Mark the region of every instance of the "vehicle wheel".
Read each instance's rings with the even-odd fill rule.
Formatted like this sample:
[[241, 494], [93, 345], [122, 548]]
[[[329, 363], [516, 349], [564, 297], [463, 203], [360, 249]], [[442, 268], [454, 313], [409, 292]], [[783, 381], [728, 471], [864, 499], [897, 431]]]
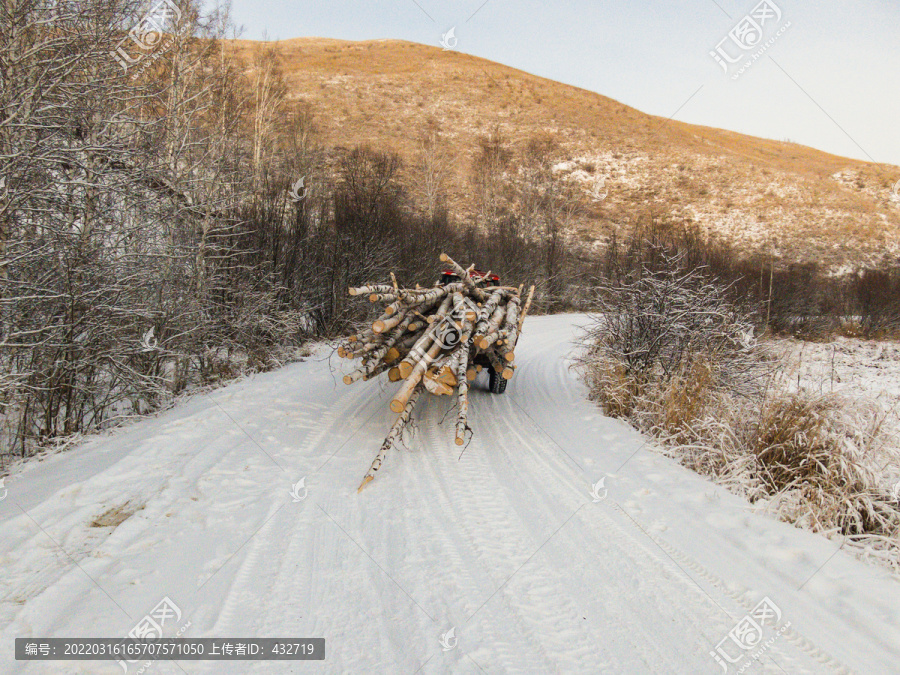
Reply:
[[490, 381], [490, 389], [491, 393], [498, 394], [504, 393], [508, 382], [501, 374], [496, 372], [492, 367], [489, 371]]

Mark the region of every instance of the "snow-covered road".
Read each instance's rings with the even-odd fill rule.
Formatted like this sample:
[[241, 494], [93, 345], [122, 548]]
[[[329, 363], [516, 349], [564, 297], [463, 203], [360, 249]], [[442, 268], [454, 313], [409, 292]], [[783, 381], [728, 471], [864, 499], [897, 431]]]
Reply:
[[748, 504], [645, 447], [643, 438], [622, 423], [602, 417], [567, 364], [578, 316], [529, 317], [517, 352], [519, 368], [504, 396], [489, 395], [483, 373], [471, 395], [470, 422], [476, 436], [462, 455], [453, 442], [451, 398], [425, 397], [414, 415], [418, 427], [407, 450], [392, 451], [372, 484], [355, 493], [394, 417], [387, 408], [394, 386], [379, 381], [343, 386], [338, 369], [351, 365], [325, 354], [197, 397], [160, 416], [93, 440], [9, 477], [0, 507], [0, 673], [122, 673], [114, 662], [14, 662], [14, 637], [123, 637], [165, 597], [182, 612], [164, 626], [167, 635], [190, 637], [326, 637], [325, 662], [156, 662], [152, 673], [624, 673], [718, 673], [726, 672], [895, 674], [900, 672], [900, 583], [840, 551], [838, 544], [753, 513]]

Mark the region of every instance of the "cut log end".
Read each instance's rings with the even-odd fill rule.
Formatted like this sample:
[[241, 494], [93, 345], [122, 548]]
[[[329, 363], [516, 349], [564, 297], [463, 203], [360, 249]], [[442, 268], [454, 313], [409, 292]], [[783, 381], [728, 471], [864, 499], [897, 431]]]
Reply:
[[455, 444], [458, 446], [462, 446], [464, 443], [464, 439], [461, 437], [457, 436], [455, 440]]
[[370, 482], [373, 480], [374, 476], [368, 475], [363, 479], [363, 480], [359, 487], [358, 488], [357, 493], [360, 493], [365, 486]]
[[386, 327], [385, 321], [378, 320], [373, 323], [372, 329], [374, 333], [381, 333], [385, 331]]
[[514, 374], [514, 369], [510, 367], [506, 367], [502, 372], [502, 377], [507, 380], [508, 380], [512, 378]]
[[514, 361], [515, 357], [515, 355], [513, 351], [509, 351], [504, 354], [504, 359], [509, 362], [510, 362]]
[[347, 385], [353, 384], [354, 380], [350, 375], [345, 375], [343, 378], [343, 382]]
[[458, 381], [456, 375], [450, 368], [445, 367], [437, 374], [437, 379], [444, 384], [450, 387], [455, 387], [458, 385]]
[[400, 381], [403, 377], [402, 376], [399, 368], [395, 366], [390, 369], [388, 373], [389, 381], [394, 382]]
[[466, 372], [466, 377], [468, 381], [472, 381], [476, 378], [477, 374], [478, 371], [473, 367], [472, 368], [468, 368]]
[[453, 389], [444, 384], [428, 378], [424, 378], [424, 385], [427, 391], [434, 395], [439, 396], [450, 395], [453, 391]]
[[446, 253], [441, 253], [439, 257], [440, 261], [442, 262], [446, 262], [451, 258]]
[[399, 364], [399, 373], [402, 379], [406, 379], [412, 372], [414, 366], [408, 362], [404, 361]]
[[395, 399], [391, 401], [390, 407], [391, 411], [398, 414], [402, 412], [405, 408], [407, 402]]

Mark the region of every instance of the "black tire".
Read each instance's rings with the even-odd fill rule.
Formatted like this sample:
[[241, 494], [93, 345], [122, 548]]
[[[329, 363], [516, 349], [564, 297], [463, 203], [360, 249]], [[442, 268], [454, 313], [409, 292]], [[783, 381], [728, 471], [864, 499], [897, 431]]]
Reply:
[[501, 374], [496, 372], [493, 368], [489, 369], [490, 382], [489, 384], [491, 393], [496, 394], [500, 394], [504, 393], [508, 382]]

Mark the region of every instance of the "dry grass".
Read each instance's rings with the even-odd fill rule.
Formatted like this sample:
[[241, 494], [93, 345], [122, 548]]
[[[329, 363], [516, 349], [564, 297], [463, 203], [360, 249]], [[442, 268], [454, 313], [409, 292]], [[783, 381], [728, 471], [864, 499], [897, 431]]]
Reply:
[[[770, 502], [788, 519], [816, 531], [835, 532], [861, 542], [870, 537], [893, 539], [895, 551], [900, 545], [900, 506], [885, 486], [884, 465], [896, 462], [896, 447], [890, 447], [893, 440], [884, 425], [885, 417], [882, 411], [863, 402], [834, 395], [816, 395], [807, 391], [791, 392], [782, 390], [764, 402], [755, 435], [749, 439], [749, 450], [755, 458], [755, 475], [763, 493], [771, 497]], [[894, 565], [900, 565], [900, 559], [894, 558]]]
[[109, 508], [91, 522], [90, 526], [96, 528], [117, 527], [126, 520], [136, 513], [144, 508], [144, 505], [137, 505], [127, 501], [126, 503]]
[[666, 383], [658, 403], [660, 424], [665, 433], [677, 441], [690, 442], [693, 433], [692, 426], [701, 416], [715, 387], [717, 374], [707, 353], [689, 358], [681, 369]]

